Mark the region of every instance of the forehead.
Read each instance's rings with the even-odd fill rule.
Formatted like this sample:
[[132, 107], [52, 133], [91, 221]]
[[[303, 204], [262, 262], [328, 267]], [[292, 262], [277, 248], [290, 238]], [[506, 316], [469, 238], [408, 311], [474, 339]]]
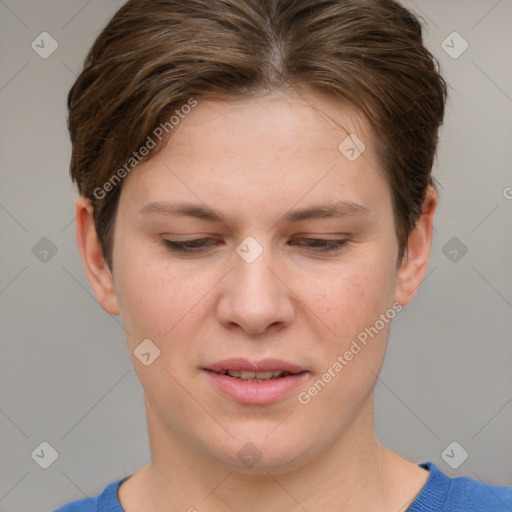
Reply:
[[[133, 203], [161, 202], [170, 198], [212, 201], [217, 205], [256, 208], [284, 207], [300, 201], [302, 207], [325, 200], [332, 202], [340, 200], [363, 204], [372, 200], [372, 195], [386, 193], [387, 185], [379, 168], [374, 153], [370, 130], [363, 116], [351, 105], [329, 96], [313, 92], [305, 94], [279, 92], [257, 97], [242, 99], [214, 98], [198, 98], [196, 106], [180, 118], [165, 146], [153, 158], [141, 164], [128, 178], [128, 193]], [[345, 152], [353, 145], [356, 152]]]
[[348, 134], [356, 134], [367, 141], [366, 145], [371, 153], [371, 131], [363, 115], [353, 106], [347, 102], [317, 91], [308, 90], [303, 92], [293, 91], [277, 91], [241, 99], [221, 97], [207, 97], [198, 99], [198, 105], [184, 117], [171, 135], [175, 152], [189, 150], [188, 142], [201, 138], [201, 145], [194, 147], [196, 156], [206, 145], [210, 151], [212, 145], [224, 149], [229, 146], [230, 154], [236, 154], [237, 150], [258, 150], [260, 160], [269, 154], [274, 159], [276, 150], [284, 154], [289, 149], [296, 154], [303, 151], [321, 150], [333, 151], [337, 157], [338, 145]]

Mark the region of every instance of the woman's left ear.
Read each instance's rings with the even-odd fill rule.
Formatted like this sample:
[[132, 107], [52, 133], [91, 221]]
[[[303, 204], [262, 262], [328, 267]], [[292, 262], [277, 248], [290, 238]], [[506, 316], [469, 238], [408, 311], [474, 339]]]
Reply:
[[89, 200], [83, 197], [79, 197], [76, 201], [75, 207], [76, 221], [76, 237], [83, 264], [91, 287], [99, 303], [105, 311], [111, 314], [119, 314], [120, 310], [115, 292], [113, 280], [111, 272], [104, 258], [102, 248], [96, 232], [93, 215], [93, 208]]
[[395, 295], [395, 301], [403, 305], [409, 304], [415, 296], [419, 287], [424, 279], [427, 271], [433, 236], [433, 226], [434, 216], [438, 202], [438, 197], [437, 193], [433, 187], [429, 186], [427, 190], [426, 197], [423, 204], [422, 213], [415, 227], [411, 232], [408, 239], [408, 243], [398, 274]]

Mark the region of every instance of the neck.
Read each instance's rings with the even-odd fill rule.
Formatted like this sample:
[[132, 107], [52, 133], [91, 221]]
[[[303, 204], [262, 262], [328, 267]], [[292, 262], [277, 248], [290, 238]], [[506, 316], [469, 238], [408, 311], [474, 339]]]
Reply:
[[152, 460], [150, 464], [128, 479], [119, 489], [120, 501], [126, 512], [144, 509], [153, 512], [186, 511], [193, 512], [260, 511], [277, 512], [335, 510], [340, 512], [404, 510], [424, 484], [428, 475], [422, 468], [402, 459], [380, 445], [376, 438], [373, 419], [373, 396], [371, 396], [350, 428], [332, 445], [313, 459], [297, 467], [263, 468], [257, 474], [239, 471], [209, 458], [172, 432], [146, 400], [146, 408]]

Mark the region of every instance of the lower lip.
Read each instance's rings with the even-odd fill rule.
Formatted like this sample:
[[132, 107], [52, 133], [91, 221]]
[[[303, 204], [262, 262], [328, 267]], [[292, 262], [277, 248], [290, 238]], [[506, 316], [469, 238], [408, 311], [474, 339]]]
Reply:
[[253, 382], [249, 382], [238, 379], [211, 371], [205, 370], [212, 380], [217, 389], [230, 398], [240, 403], [249, 404], [257, 404], [261, 405], [274, 403], [288, 396], [293, 390], [297, 388], [308, 375], [306, 371], [301, 373], [267, 381]]

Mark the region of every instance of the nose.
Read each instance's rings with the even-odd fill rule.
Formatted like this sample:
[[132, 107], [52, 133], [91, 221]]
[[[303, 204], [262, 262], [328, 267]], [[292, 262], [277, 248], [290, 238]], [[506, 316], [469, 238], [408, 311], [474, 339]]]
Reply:
[[217, 310], [219, 321], [226, 327], [231, 328], [238, 327], [248, 334], [254, 335], [281, 329], [291, 324], [296, 313], [294, 294], [280, 269], [277, 257], [273, 255], [270, 249], [265, 249], [255, 260], [245, 259], [234, 251], [233, 258], [233, 268], [222, 282], [221, 297], [219, 301]]

